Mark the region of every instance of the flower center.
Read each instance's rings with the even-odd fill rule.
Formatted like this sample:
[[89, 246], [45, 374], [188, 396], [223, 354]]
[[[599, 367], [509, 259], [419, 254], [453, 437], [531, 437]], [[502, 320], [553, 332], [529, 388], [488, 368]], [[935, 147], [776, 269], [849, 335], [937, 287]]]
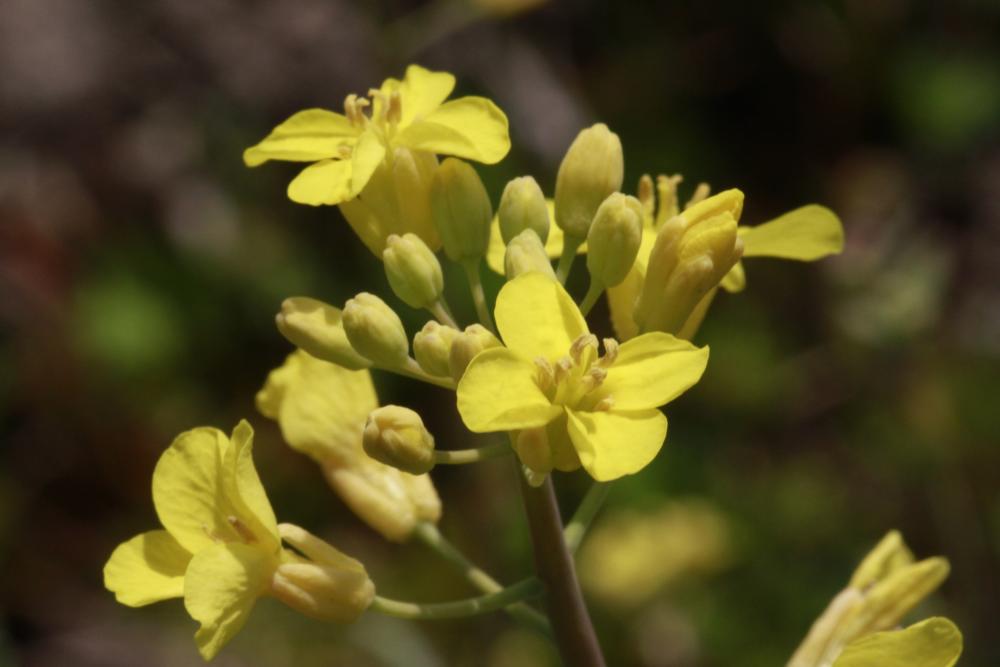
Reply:
[[[392, 134], [401, 119], [401, 98], [398, 91], [393, 91], [387, 95], [378, 89], [370, 89], [367, 97], [361, 97], [356, 94], [348, 95], [344, 103], [345, 114], [351, 123], [360, 128], [365, 128], [373, 125], [384, 135]], [[366, 114], [365, 107], [371, 107], [371, 112]]]
[[592, 334], [584, 334], [577, 338], [570, 347], [568, 355], [559, 358], [554, 364], [544, 357], [535, 358], [536, 372], [536, 383], [553, 404], [589, 411], [604, 411], [610, 409], [614, 403], [613, 397], [602, 391], [599, 396], [596, 391], [605, 380], [608, 370], [617, 358], [619, 345], [615, 339], [604, 338], [604, 356], [598, 356], [598, 339]]

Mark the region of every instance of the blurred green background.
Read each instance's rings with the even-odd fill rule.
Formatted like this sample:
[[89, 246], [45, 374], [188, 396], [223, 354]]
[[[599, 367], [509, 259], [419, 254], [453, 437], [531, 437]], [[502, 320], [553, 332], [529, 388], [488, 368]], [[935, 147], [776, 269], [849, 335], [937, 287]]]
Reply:
[[[258, 429], [257, 463], [279, 517], [310, 527], [365, 562], [384, 595], [439, 601], [471, 593], [459, 578], [419, 545], [386, 544], [340, 506], [311, 462], [291, 451], [253, 406], [254, 393], [290, 350], [272, 325], [281, 298], [301, 293], [339, 304], [362, 288], [390, 295], [379, 265], [350, 232], [336, 209], [299, 207], [284, 197], [294, 164], [244, 169], [240, 153], [293, 111], [314, 106], [339, 109], [347, 92], [364, 92], [414, 62], [457, 74], [460, 93], [486, 94], [508, 112], [515, 149], [500, 165], [479, 169], [495, 198], [509, 177], [532, 173], [550, 193], [558, 161], [578, 129], [600, 119], [622, 136], [629, 185], [645, 172], [684, 172], [683, 197], [701, 180], [748, 194], [743, 221], [752, 225], [814, 200], [840, 213], [849, 239], [844, 255], [815, 265], [753, 260], [746, 294], [718, 298], [698, 340], [712, 345], [712, 362], [703, 383], [669, 407], [670, 437], [654, 466], [616, 485], [580, 565], [610, 664], [656, 667], [781, 665], [862, 556], [889, 528], [900, 528], [918, 556], [946, 555], [953, 575], [916, 616], [947, 614], [965, 631], [967, 667], [1000, 665], [1000, 262], [1000, 4], [987, 0], [930, 4], [912, 1], [631, 3], [437, 2], [253, 1], [6, 0], [0, 7], [0, 607], [0, 665], [201, 665], [191, 637], [196, 627], [176, 601], [135, 611], [118, 606], [102, 586], [101, 567], [117, 543], [156, 524], [148, 486], [154, 462], [175, 434], [199, 424], [229, 429], [244, 415]], [[553, 665], [550, 650], [502, 616], [428, 624], [389, 621], [372, 614], [353, 627], [324, 627], [265, 599], [244, 631], [216, 660], [219, 665], [506, 666]], [[527, 571], [530, 555], [520, 502], [509, 465], [495, 461], [476, 468], [433, 472], [446, 509], [441, 529], [490, 570], [510, 581]], [[438, 440], [457, 447], [467, 441], [447, 394], [378, 374], [381, 400], [420, 406]], [[586, 488], [581, 475], [556, 480], [568, 512]], [[466, 317], [472, 311], [455, 279], [449, 296]], [[415, 332], [420, 315], [392, 300]]]

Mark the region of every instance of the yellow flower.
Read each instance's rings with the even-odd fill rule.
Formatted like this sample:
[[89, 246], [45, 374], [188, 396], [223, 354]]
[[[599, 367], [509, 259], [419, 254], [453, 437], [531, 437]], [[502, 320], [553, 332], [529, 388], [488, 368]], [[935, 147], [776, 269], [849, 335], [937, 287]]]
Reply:
[[[597, 343], [575, 303], [559, 283], [539, 273], [527, 273], [505, 284], [498, 295], [494, 317], [505, 346], [487, 349], [475, 357], [458, 383], [458, 409], [466, 426], [475, 432], [520, 431], [525, 450], [517, 446], [523, 462], [538, 473], [583, 466], [595, 479], [605, 481], [636, 472], [653, 460], [667, 433], [667, 419], [657, 408], [677, 397], [699, 380], [707, 364], [708, 350], [659, 332], [642, 335], [620, 346], [613, 340], [604, 339], [605, 354], [598, 358]], [[539, 464], [538, 448], [547, 445], [552, 450], [551, 465]]]
[[[743, 245], [743, 258], [770, 257], [806, 261], [812, 261], [842, 251], [844, 240], [843, 228], [839, 219], [832, 211], [820, 205], [810, 204], [791, 211], [775, 219], [753, 227], [740, 225], [737, 230]], [[659, 205], [654, 215], [652, 210], [652, 195], [650, 187], [641, 188], [640, 197], [648, 206], [644, 222], [643, 237], [638, 256], [631, 272], [621, 284], [607, 291], [613, 326], [618, 336], [626, 340], [636, 335], [639, 330], [633, 316], [634, 307], [643, 287], [649, 258], [659, 228], [677, 212], [675, 188], [681, 177], [668, 177], [660, 175], [658, 179]], [[678, 335], [682, 338], [691, 338], [703, 319], [717, 289], [712, 289], [697, 305]], [[742, 292], [746, 283], [742, 259], [722, 278], [721, 287], [730, 292]], [[742, 192], [741, 201], [734, 215], [738, 222], [742, 207]]]
[[[230, 438], [215, 428], [199, 428], [180, 434], [162, 455], [154, 471], [152, 487], [154, 506], [164, 529], [144, 532], [118, 546], [104, 568], [105, 585], [127, 606], [141, 606], [166, 599], [182, 597], [188, 613], [202, 625], [194, 637], [202, 656], [208, 661], [242, 628], [259, 596], [273, 595], [299, 611], [330, 620], [353, 620], [368, 606], [375, 590], [362, 565], [297, 527], [278, 524], [252, 461], [252, 428], [242, 420]], [[302, 557], [282, 547], [282, 537], [306, 555]], [[311, 581], [304, 585], [294, 578], [305, 573]]]
[[294, 449], [309, 456], [318, 463], [331, 487], [359, 517], [389, 540], [406, 541], [419, 521], [437, 522], [441, 513], [441, 504], [429, 475], [412, 475], [373, 460], [363, 451], [363, 430], [369, 414], [379, 406], [370, 373], [366, 370], [353, 371], [315, 358], [300, 350], [295, 350], [281, 367], [271, 372], [256, 398], [257, 406], [261, 413], [278, 422], [285, 440]]
[[455, 87], [455, 76], [446, 72], [435, 72], [410, 64], [402, 81], [391, 78], [369, 93], [370, 100], [353, 94], [346, 97], [344, 114], [316, 108], [298, 112], [276, 127], [264, 140], [243, 152], [246, 165], [252, 167], [274, 160], [315, 163], [305, 168], [288, 186], [288, 197], [299, 204], [320, 205], [347, 204], [341, 208], [351, 225], [370, 249], [380, 256], [388, 234], [416, 233], [433, 249], [440, 245], [429, 216], [429, 186], [436, 164], [435, 154], [451, 155], [488, 164], [499, 162], [510, 149], [507, 116], [491, 101], [482, 97], [468, 96], [445, 102]]
[[946, 559], [937, 556], [917, 562], [897, 531], [890, 531], [865, 558], [855, 571], [847, 587], [837, 595], [814, 624], [790, 661], [787, 667], [858, 667], [872, 665], [883, 667], [951, 667], [960, 655], [962, 648], [962, 635], [948, 619], [933, 618], [899, 632], [893, 631], [906, 615], [938, 587], [948, 575], [949, 565]]

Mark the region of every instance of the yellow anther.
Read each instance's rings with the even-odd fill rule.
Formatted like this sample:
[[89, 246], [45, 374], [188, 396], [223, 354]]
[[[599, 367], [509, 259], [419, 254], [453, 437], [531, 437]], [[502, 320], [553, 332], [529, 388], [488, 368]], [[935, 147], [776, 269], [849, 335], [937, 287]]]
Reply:
[[711, 191], [709, 184], [702, 182], [697, 185], [697, 186], [692, 196], [685, 206], [686, 209], [706, 199], [710, 195]]
[[556, 382], [555, 372], [550, 362], [545, 357], [537, 357], [534, 361], [537, 368], [536, 380], [539, 387], [543, 392], [552, 388]]
[[233, 515], [228, 515], [227, 520], [228, 522], [238, 534], [242, 541], [249, 544], [257, 541], [255, 536], [246, 525], [237, 517]]
[[597, 337], [589, 333], [583, 334], [574, 340], [570, 348], [570, 354], [574, 362], [581, 364], [586, 363], [581, 360], [585, 351], [588, 347], [592, 349], [595, 354], [598, 347], [598, 341]]
[[361, 125], [360, 111], [358, 107], [358, 96], [352, 92], [345, 99], [344, 106], [345, 114], [350, 122], [355, 125]]
[[607, 369], [597, 366], [593, 366], [582, 379], [585, 392], [588, 392], [593, 390], [600, 386], [607, 377]]
[[400, 122], [402, 113], [402, 103], [400, 93], [397, 91], [392, 91], [389, 97], [389, 102], [388, 106], [387, 119], [390, 124], [396, 124]]
[[565, 356], [557, 360], [554, 369], [554, 378], [556, 383], [560, 383], [570, 375], [575, 365], [571, 358]]
[[606, 368], [611, 366], [617, 359], [619, 351], [619, 344], [617, 340], [613, 338], [603, 338], [604, 351], [604, 355], [598, 360], [597, 364], [602, 367]]
[[615, 402], [613, 396], [606, 396], [596, 403], [592, 409], [592, 411], [596, 412], [600, 412], [607, 411], [613, 408]]
[[353, 153], [353, 149], [352, 146], [346, 144], [342, 144], [337, 147], [338, 154], [344, 159], [347, 159], [351, 157]]
[[643, 174], [638, 183], [637, 194], [637, 198], [641, 203], [644, 215], [648, 218], [652, 218], [655, 207], [654, 186], [652, 178], [649, 174]]
[[683, 181], [683, 177], [679, 173], [669, 176], [661, 174], [657, 176], [656, 183], [658, 205], [655, 222], [657, 228], [669, 219], [678, 214], [679, 212], [676, 193], [678, 185]]

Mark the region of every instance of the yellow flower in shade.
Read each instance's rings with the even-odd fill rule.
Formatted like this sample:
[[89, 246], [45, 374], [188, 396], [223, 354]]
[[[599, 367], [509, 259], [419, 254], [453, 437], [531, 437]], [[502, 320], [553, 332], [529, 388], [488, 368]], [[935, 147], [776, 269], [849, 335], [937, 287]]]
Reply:
[[605, 481], [636, 472], [651, 461], [665, 441], [668, 420], [657, 408], [676, 398], [700, 379], [708, 360], [708, 350], [656, 331], [636, 338], [620, 346], [610, 338], [604, 340], [605, 355], [598, 357], [598, 344], [575, 303], [559, 283], [540, 273], [527, 273], [505, 284], [498, 295], [494, 317], [505, 346], [490, 348], [475, 356], [457, 386], [458, 409], [467, 427], [474, 432], [517, 431], [516, 448], [524, 464], [537, 473], [583, 466], [595, 479]]
[[[743, 246], [742, 258], [771, 257], [804, 261], [813, 261], [842, 251], [844, 240], [842, 224], [833, 212], [821, 205], [809, 204], [757, 226], [738, 226], [737, 231]], [[621, 284], [607, 291], [613, 326], [619, 337], [626, 340], [638, 334], [639, 328], [634, 319], [633, 313], [645, 280], [649, 258], [659, 229], [679, 212], [676, 197], [676, 186], [681, 180], [679, 176], [662, 176], [658, 177], [656, 190], [660, 202], [654, 203], [652, 180], [645, 177], [640, 183], [640, 199], [646, 206], [643, 235], [638, 256], [631, 272]], [[713, 288], [701, 299], [678, 334], [680, 338], [690, 339], [698, 329], [717, 290]], [[741, 259], [721, 280], [720, 286], [730, 292], [741, 292], [747, 283]], [[742, 207], [742, 192], [727, 191], [714, 196], [718, 198], [739, 193], [739, 205], [733, 212], [738, 222]], [[688, 205], [700, 204], [710, 206], [709, 198], [694, 199]], [[707, 192], [707, 185], [701, 193]]]
[[410, 64], [402, 81], [390, 77], [367, 98], [352, 94], [346, 98], [343, 114], [321, 109], [310, 109], [298, 112], [276, 127], [264, 140], [244, 152], [245, 165], [254, 167], [270, 160], [311, 162], [288, 186], [288, 197], [298, 203], [313, 205], [342, 205], [341, 211], [371, 251], [380, 255], [388, 234], [417, 233], [433, 250], [441, 244], [430, 220], [429, 187], [437, 163], [435, 155], [449, 155], [488, 164], [499, 162], [510, 149], [507, 117], [490, 99], [472, 96], [445, 101], [454, 89], [456, 77], [446, 72], [435, 72]]
[[787, 667], [859, 667], [873, 665], [880, 667], [952, 667], [962, 652], [962, 635], [951, 621], [943, 618], [931, 618], [900, 631], [895, 630], [903, 618], [939, 586], [949, 574], [949, 561], [939, 556], [916, 561], [898, 531], [891, 531], [863, 560], [854, 573], [847, 587], [836, 596], [813, 626], [789, 662]]
[[[162, 600], [182, 597], [188, 613], [202, 625], [194, 637], [202, 656], [209, 661], [242, 628], [258, 598], [269, 595], [310, 616], [329, 620], [352, 621], [369, 606], [375, 590], [361, 563], [345, 555], [300, 528], [277, 522], [252, 461], [252, 428], [243, 420], [229, 437], [215, 428], [198, 428], [179, 435], [161, 457], [153, 474], [152, 492], [155, 509], [164, 529], [142, 533], [116, 548], [104, 569], [105, 585], [122, 604], [138, 607]], [[302, 556], [282, 547], [282, 538], [300, 551]]]
[[320, 466], [327, 481], [352, 511], [387, 539], [400, 542], [408, 539], [419, 521], [436, 522], [441, 515], [441, 503], [429, 476], [409, 474], [374, 460], [363, 450], [363, 432], [369, 414], [379, 406], [371, 376], [367, 370], [353, 371], [315, 358], [299, 349], [287, 357], [283, 365], [271, 372], [256, 398], [257, 406], [261, 413], [278, 422], [285, 440], [294, 449], [309, 456]]

